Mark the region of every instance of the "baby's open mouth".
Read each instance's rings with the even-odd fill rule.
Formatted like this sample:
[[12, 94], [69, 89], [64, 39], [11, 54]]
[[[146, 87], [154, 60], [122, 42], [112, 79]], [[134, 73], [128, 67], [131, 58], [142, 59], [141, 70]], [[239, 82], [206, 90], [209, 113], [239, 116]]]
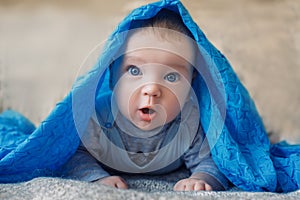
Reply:
[[150, 122], [156, 117], [157, 111], [151, 108], [146, 106], [147, 107], [143, 107], [139, 109], [139, 116], [142, 121]]
[[143, 114], [150, 114], [150, 115], [154, 113], [156, 111], [150, 108], [143, 108], [141, 109], [140, 109]]

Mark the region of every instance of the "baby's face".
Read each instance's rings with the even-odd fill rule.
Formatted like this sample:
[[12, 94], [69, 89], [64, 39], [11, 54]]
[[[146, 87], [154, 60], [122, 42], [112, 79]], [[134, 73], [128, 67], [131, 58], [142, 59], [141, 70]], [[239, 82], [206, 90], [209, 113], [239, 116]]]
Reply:
[[161, 126], [173, 120], [180, 113], [181, 109], [189, 96], [189, 92], [191, 87], [192, 71], [192, 67], [187, 60], [176, 54], [183, 52], [192, 59], [193, 49], [189, 42], [183, 39], [180, 41], [163, 40], [153, 33], [149, 33], [137, 32], [132, 35], [128, 41], [127, 48], [121, 66], [115, 74], [114, 80], [115, 84], [114, 91], [114, 97], [120, 112], [137, 127], [143, 130], [151, 130]]

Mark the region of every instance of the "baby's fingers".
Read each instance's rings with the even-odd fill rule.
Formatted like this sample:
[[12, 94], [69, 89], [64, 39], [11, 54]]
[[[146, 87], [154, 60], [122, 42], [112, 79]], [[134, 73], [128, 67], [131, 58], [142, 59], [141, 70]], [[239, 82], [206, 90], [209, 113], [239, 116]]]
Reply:
[[179, 181], [174, 185], [173, 190], [176, 191], [184, 191], [185, 189], [185, 185], [183, 180], [182, 180], [180, 181]]
[[208, 184], [203, 182], [196, 182], [194, 186], [194, 191], [204, 191], [202, 190], [207, 191], [212, 191], [212, 187]]
[[177, 182], [174, 187], [174, 191], [212, 191], [212, 187], [204, 181], [190, 178], [186, 179], [184, 179]]
[[122, 178], [115, 183], [115, 187], [121, 189], [128, 189], [128, 187], [124, 180]]
[[184, 179], [176, 183], [173, 189], [175, 190], [173, 191], [194, 191], [195, 189], [195, 180], [189, 179]]
[[110, 186], [116, 188], [123, 189], [127, 189], [128, 187], [124, 179], [118, 176], [110, 176], [103, 178], [95, 182], [105, 185]]

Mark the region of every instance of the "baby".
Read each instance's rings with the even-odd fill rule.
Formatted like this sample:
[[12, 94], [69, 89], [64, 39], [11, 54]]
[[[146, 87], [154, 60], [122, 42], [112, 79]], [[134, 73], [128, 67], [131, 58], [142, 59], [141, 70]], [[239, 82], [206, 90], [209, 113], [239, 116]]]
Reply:
[[199, 110], [196, 96], [191, 86], [195, 77], [199, 73], [193, 68], [197, 55], [197, 51], [190, 32], [185, 26], [180, 16], [176, 13], [163, 8], [156, 16], [150, 19], [131, 22], [131, 29], [128, 33], [126, 43], [119, 57], [115, 58], [109, 67], [110, 73], [109, 82], [111, 91], [96, 96], [96, 115], [91, 118], [86, 133], [81, 137], [82, 143], [75, 154], [64, 166], [66, 177], [108, 185], [117, 188], [126, 189], [128, 187], [124, 179], [119, 176], [113, 176], [107, 173], [111, 170], [130, 173], [163, 174], [173, 171], [183, 165], [191, 172], [190, 177], [177, 182], [174, 187], [175, 191], [223, 190], [228, 187], [228, 182], [225, 176], [219, 171], [211, 157], [209, 146], [199, 122]]

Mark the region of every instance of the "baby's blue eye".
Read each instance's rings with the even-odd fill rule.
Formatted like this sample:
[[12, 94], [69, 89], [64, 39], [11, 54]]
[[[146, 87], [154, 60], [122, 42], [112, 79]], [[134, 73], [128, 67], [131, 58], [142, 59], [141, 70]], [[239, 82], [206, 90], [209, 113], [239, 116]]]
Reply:
[[128, 70], [126, 71], [128, 71], [130, 75], [135, 76], [141, 75], [141, 72], [139, 68], [133, 65], [132, 65], [130, 66], [129, 66]]
[[170, 82], [175, 82], [179, 80], [180, 76], [178, 73], [172, 72], [174, 73], [170, 73], [165, 76], [164, 79]]

